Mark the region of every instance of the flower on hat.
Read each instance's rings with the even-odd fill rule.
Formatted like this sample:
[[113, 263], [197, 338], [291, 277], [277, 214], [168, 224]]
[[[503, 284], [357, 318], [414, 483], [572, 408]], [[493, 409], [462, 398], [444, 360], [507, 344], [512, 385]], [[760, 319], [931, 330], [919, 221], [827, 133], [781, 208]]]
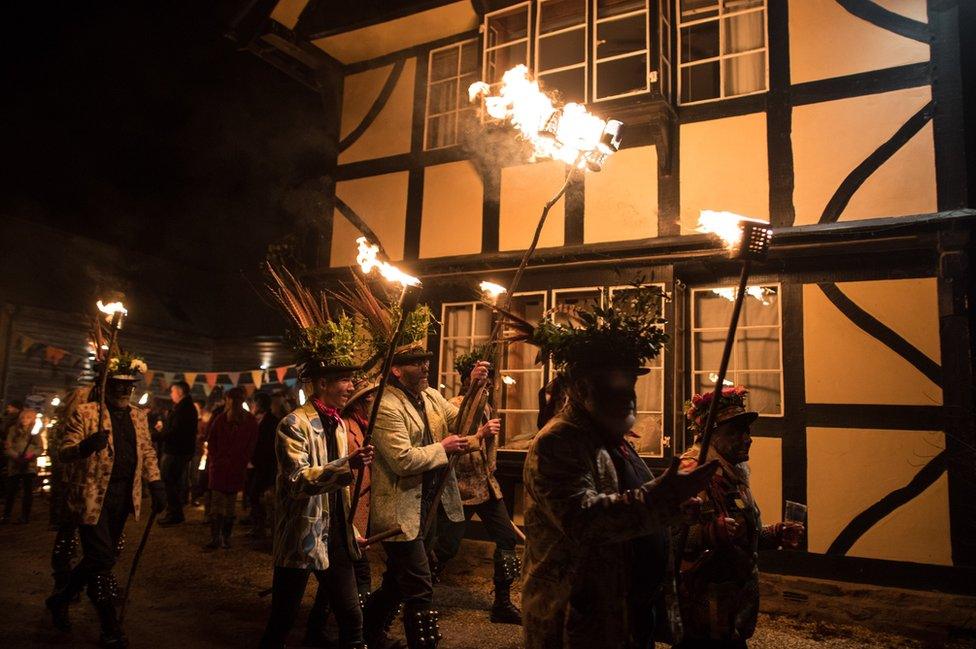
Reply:
[[[683, 410], [686, 418], [689, 422], [689, 427], [692, 431], [699, 432], [704, 425], [704, 420], [714, 396], [714, 391], [704, 393], [694, 394], [691, 399], [685, 402]], [[748, 389], [740, 385], [724, 387], [719, 398], [718, 411], [730, 408], [745, 409], [745, 398], [748, 393]]]

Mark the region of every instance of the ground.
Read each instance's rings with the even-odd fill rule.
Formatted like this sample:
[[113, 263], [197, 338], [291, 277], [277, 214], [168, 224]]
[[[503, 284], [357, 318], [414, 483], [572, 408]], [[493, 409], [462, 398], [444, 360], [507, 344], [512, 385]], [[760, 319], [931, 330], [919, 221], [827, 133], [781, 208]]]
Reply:
[[[257, 593], [271, 584], [270, 549], [248, 541], [239, 527], [232, 550], [203, 551], [209, 529], [202, 524], [202, 510], [189, 509], [187, 523], [174, 527], [153, 529], [133, 587], [125, 627], [133, 647], [171, 646], [186, 649], [209, 647], [255, 647], [267, 617], [270, 598], [260, 598]], [[0, 647], [95, 647], [99, 631], [94, 611], [86, 599], [72, 607], [73, 634], [68, 637], [53, 630], [42, 602], [51, 589], [49, 561], [54, 533], [48, 530], [46, 504], [40, 501], [30, 524], [0, 526]], [[446, 570], [444, 583], [436, 587], [436, 606], [442, 614], [443, 649], [507, 649], [521, 647], [521, 627], [489, 624], [486, 609], [490, 603], [491, 556], [485, 544], [466, 541], [460, 557]], [[811, 622], [797, 623], [788, 618], [763, 616], [751, 647], [755, 649], [810, 648], [849, 649], [931, 647], [920, 640], [880, 634], [861, 628]], [[123, 585], [145, 522], [129, 521], [126, 531], [128, 545], [116, 571]], [[310, 585], [292, 642], [298, 644], [314, 590]], [[374, 584], [379, 575], [380, 551], [375, 551]], [[976, 646], [955, 643], [953, 647]]]

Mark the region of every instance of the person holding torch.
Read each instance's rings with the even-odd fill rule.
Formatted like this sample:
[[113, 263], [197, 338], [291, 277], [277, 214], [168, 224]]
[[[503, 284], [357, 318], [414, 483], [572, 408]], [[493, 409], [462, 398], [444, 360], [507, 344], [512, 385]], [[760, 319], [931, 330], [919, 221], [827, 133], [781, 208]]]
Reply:
[[[673, 546], [680, 566], [678, 592], [684, 638], [675, 646], [684, 649], [744, 649], [755, 629], [759, 607], [757, 553], [759, 549], [797, 548], [804, 532], [803, 524], [791, 522], [762, 525], [758, 507], [749, 485], [749, 453], [752, 442], [750, 426], [759, 416], [746, 408], [747, 389], [741, 386], [729, 386], [722, 389], [715, 411], [710, 446], [707, 450], [707, 459], [720, 465], [701, 495], [702, 507], [688, 512], [689, 527], [683, 549], [677, 537]], [[683, 470], [693, 470], [698, 464], [705, 421], [714, 393], [696, 394], [685, 406], [685, 414], [696, 437], [695, 444], [682, 455], [681, 466]]]
[[154, 514], [161, 512], [166, 504], [165, 487], [160, 477], [155, 450], [151, 441], [145, 409], [129, 407], [133, 385], [148, 368], [142, 359], [124, 352], [107, 358], [104, 400], [107, 407], [103, 412], [98, 401], [81, 404], [70, 418], [60, 449], [61, 461], [78, 464], [71, 474], [72, 481], [68, 488], [68, 506], [78, 518], [83, 557], [71, 571], [65, 586], [47, 599], [46, 604], [53, 616], [55, 627], [62, 631], [71, 631], [67, 607], [84, 586], [101, 620], [101, 645], [116, 648], [126, 647], [128, 643], [118, 621], [116, 606], [119, 589], [112, 570], [117, 560], [117, 546], [130, 512], [139, 520], [142, 502], [143, 485], [148, 485]]

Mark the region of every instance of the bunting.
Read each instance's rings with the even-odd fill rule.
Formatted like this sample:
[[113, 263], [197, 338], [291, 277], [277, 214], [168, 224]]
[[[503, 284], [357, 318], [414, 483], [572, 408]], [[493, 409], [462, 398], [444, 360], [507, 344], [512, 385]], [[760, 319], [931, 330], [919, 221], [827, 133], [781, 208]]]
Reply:
[[208, 384], [204, 383], [202, 387], [205, 394], [205, 396], [209, 398], [212, 392], [213, 388], [213, 387]]
[[284, 366], [275, 368], [275, 372], [277, 377], [278, 382], [280, 383], [284, 382], [287, 372], [290, 366]]
[[209, 372], [204, 374], [206, 384], [213, 388], [216, 384], [218, 376], [216, 372]]
[[230, 380], [231, 386], [237, 386], [242, 372], [228, 372], [226, 373]]
[[260, 389], [262, 382], [264, 371], [259, 369], [260, 370], [253, 370], [250, 372], [253, 383], [256, 389]]
[[[195, 382], [198, 372], [183, 372], [184, 381], [192, 387]], [[211, 389], [213, 386], [211, 384]]]
[[244, 388], [246, 396], [249, 398], [256, 392], [258, 386], [251, 384], [245, 384]]

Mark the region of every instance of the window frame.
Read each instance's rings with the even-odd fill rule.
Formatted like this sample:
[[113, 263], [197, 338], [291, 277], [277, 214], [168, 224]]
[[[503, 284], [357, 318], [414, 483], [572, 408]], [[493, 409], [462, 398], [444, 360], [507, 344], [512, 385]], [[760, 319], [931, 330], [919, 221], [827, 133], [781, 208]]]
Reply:
[[[481, 29], [484, 40], [482, 46], [482, 80], [490, 79], [488, 72], [488, 60], [489, 52], [525, 42], [526, 59], [524, 63], [528, 69], [533, 69], [532, 62], [533, 28], [532, 17], [535, 0], [525, 0], [525, 1], [489, 12], [484, 15]], [[526, 22], [526, 36], [500, 45], [489, 46], [489, 22], [491, 18], [509, 13], [515, 13], [525, 7], [527, 11]]]
[[[741, 371], [735, 362], [737, 343], [733, 343], [732, 358], [733, 374], [770, 374], [775, 372], [779, 374], [780, 411], [776, 413], [759, 413], [759, 417], [782, 418], [786, 416], [785, 407], [786, 397], [785, 393], [783, 345], [783, 333], [782, 282], [758, 282], [748, 286], [771, 287], [777, 290], [777, 325], [738, 325], [736, 333], [737, 340], [740, 332], [750, 329], [764, 329], [777, 328], [779, 332], [778, 346], [780, 366], [779, 370], [747, 369]], [[696, 320], [696, 297], [698, 293], [711, 292], [715, 289], [737, 289], [736, 285], [716, 284], [691, 288], [689, 304], [689, 325], [690, 367], [688, 373], [690, 384], [688, 388], [689, 394], [694, 394], [696, 377], [708, 370], [699, 370], [695, 341], [695, 335], [701, 332], [718, 331], [727, 332], [727, 327], [699, 327]], [[753, 299], [746, 295], [746, 299]]]
[[[768, 0], [761, 0], [761, 7], [752, 7], [737, 11], [725, 12], [725, 0], [717, 0], [717, 15], [713, 17], [683, 21], [680, 4], [681, 0], [675, 0], [675, 13], [674, 18], [677, 47], [676, 52], [677, 56], [675, 103], [682, 106], [695, 105], [766, 93], [769, 91], [769, 39]], [[764, 54], [764, 87], [760, 90], [732, 95], [725, 95], [725, 75], [723, 62], [727, 60], [755, 54], [761, 50]], [[762, 48], [733, 54], [723, 54], [726, 32], [724, 22], [727, 18], [759, 12], [763, 14], [764, 39]], [[709, 22], [718, 22], [719, 33], [718, 56], [686, 63], [682, 59], [682, 27], [704, 24]], [[686, 102], [682, 101], [682, 70], [687, 67], [692, 67], [717, 61], [719, 65], [719, 97]]]
[[[591, 0], [583, 0], [584, 10], [582, 23], [543, 34], [541, 33], [542, 7], [545, 3], [554, 0], [536, 0], [534, 44], [534, 55], [533, 70], [536, 80], [541, 80], [540, 74], [544, 76], [570, 70], [583, 69], [584, 91], [583, 104], [587, 103], [590, 95], [590, 88], [591, 84], [589, 71], [590, 67], [590, 10]], [[584, 36], [583, 51], [583, 59], [581, 63], [550, 69], [540, 73], [539, 66], [540, 58], [540, 40], [562, 34], [580, 30], [581, 28]]]
[[[447, 385], [443, 379], [450, 375], [456, 377], [460, 385], [460, 374], [454, 370], [453, 365], [449, 368], [445, 366], [445, 355], [446, 343], [456, 340], [470, 340], [473, 349], [480, 340], [487, 342], [490, 337], [490, 328], [488, 334], [481, 336], [477, 336], [477, 310], [478, 306], [489, 309], [479, 301], [474, 301], [447, 302], [441, 303], [441, 330], [439, 340], [437, 381], [438, 391], [442, 391], [441, 385]], [[466, 335], [448, 335], [447, 328], [447, 310], [452, 307], [459, 307], [464, 306], [471, 308], [471, 325], [470, 332]]]
[[[514, 374], [526, 374], [538, 371], [541, 375], [541, 386], [545, 386], [551, 378], [551, 368], [549, 363], [543, 363], [528, 369], [512, 370], [505, 367], [500, 368], [498, 372], [499, 379], [504, 375], [510, 372]], [[503, 422], [506, 414], [534, 414], [538, 416], [539, 408], [531, 409], [514, 409], [501, 407], [503, 387], [500, 380], [494, 388], [500, 392], [495, 402], [497, 406], [496, 413]], [[534, 290], [513, 293], [512, 298], [528, 296], [542, 296], [544, 314], [550, 307], [550, 290]], [[506, 343], [502, 352], [503, 363], [508, 356], [508, 346], [513, 343]], [[506, 449], [499, 443], [499, 449], [519, 452], [526, 452], [520, 449]], [[507, 431], [503, 431], [506, 437], [503, 441], [507, 443]], [[518, 343], [527, 345], [528, 343]]]
[[[461, 71], [462, 60], [462, 52], [465, 45], [473, 44], [476, 49], [479, 45], [478, 38], [470, 38], [447, 45], [429, 50], [428, 57], [424, 119], [423, 146], [423, 151], [435, 151], [449, 148], [458, 145], [459, 123], [463, 109], [461, 105], [463, 97], [467, 96], [467, 89], [460, 86], [461, 80], [464, 76]], [[457, 93], [455, 107], [452, 111], [431, 114], [430, 110], [431, 98], [431, 87], [433, 83], [443, 83], [452, 78], [457, 84]], [[455, 116], [453, 138], [453, 143], [440, 146], [428, 146], [429, 125], [432, 117], [442, 117], [453, 113]], [[431, 82], [434, 54], [456, 48], [458, 52], [458, 61], [456, 73], [454, 77], [439, 80], [435, 82]]]
[[[588, 103], [595, 103], [644, 94], [651, 92], [653, 83], [650, 77], [651, 42], [650, 37], [650, 0], [643, 0], [644, 7], [642, 9], [611, 16], [601, 19], [598, 14], [597, 5], [598, 0], [591, 0], [593, 5], [593, 38], [590, 44], [592, 48], [592, 59], [593, 91], [592, 98], [588, 98]], [[602, 23], [614, 22], [635, 16], [640, 14], [644, 15], [645, 46], [644, 50], [635, 50], [625, 54], [611, 56], [601, 59], [597, 55], [597, 48], [599, 44], [597, 40], [598, 26]], [[598, 71], [600, 63], [640, 56], [642, 53], [645, 57], [644, 77], [645, 85], [643, 90], [635, 91], [602, 97], [598, 97], [599, 82], [598, 77]], [[668, 2], [671, 0], [659, 0], [659, 2]]]

